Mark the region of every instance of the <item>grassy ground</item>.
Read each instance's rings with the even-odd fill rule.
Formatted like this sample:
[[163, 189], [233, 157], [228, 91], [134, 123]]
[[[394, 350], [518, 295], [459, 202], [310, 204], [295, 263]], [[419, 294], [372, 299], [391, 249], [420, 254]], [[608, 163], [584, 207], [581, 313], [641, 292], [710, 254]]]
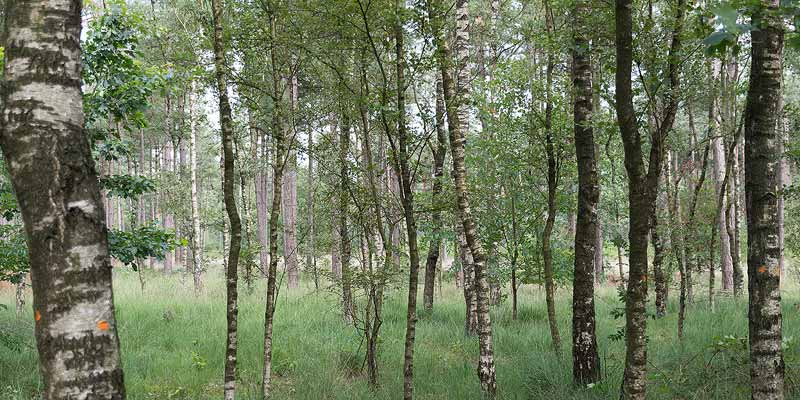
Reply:
[[[210, 272], [203, 297], [195, 298], [189, 281], [183, 282], [179, 274], [167, 278], [153, 272], [143, 293], [134, 273], [119, 271], [115, 277], [115, 295], [129, 399], [221, 399], [225, 327], [224, 285], [218, 270]], [[381, 388], [370, 391], [363, 375], [358, 374], [363, 350], [358, 334], [340, 320], [335, 296], [326, 292], [313, 292], [308, 285], [296, 293], [281, 292], [276, 316], [274, 360], [276, 399], [397, 399], [402, 392], [402, 356], [405, 321], [405, 294], [395, 290], [386, 302], [380, 358]], [[599, 345], [605, 381], [589, 389], [577, 389], [571, 384], [570, 327], [571, 290], [564, 288], [557, 292], [559, 326], [563, 343], [561, 356], [552, 352], [543, 295], [539, 287], [526, 287], [521, 290], [519, 320], [512, 321], [509, 300], [492, 310], [499, 393], [503, 399], [617, 399], [624, 358], [624, 341], [611, 339], [623, 322], [612, 317], [612, 310], [620, 306], [613, 286], [601, 287], [597, 303]], [[697, 303], [690, 307], [684, 342], [676, 341], [677, 295], [671, 297], [668, 317], [649, 321], [649, 399], [749, 399], [747, 349], [738, 339], [747, 335], [746, 301], [720, 297], [716, 313], [709, 313], [700, 290]], [[478, 340], [463, 336], [463, 302], [458, 290], [446, 282], [443, 296], [438, 296], [433, 315], [422, 315], [418, 324], [415, 358], [415, 394], [418, 399], [480, 399], [475, 367]], [[242, 294], [239, 315], [239, 399], [255, 399], [259, 385], [261, 372], [263, 321], [263, 285], [258, 285], [252, 294]], [[0, 400], [35, 399], [39, 383], [34, 347], [12, 352], [0, 343]], [[799, 378], [800, 352], [791, 339], [799, 335], [796, 289], [784, 291], [784, 328], [789, 398], [800, 398]], [[17, 327], [27, 344], [33, 346], [30, 308], [20, 320], [0, 307], [0, 327]], [[13, 292], [0, 291], [0, 302], [13, 310]]]

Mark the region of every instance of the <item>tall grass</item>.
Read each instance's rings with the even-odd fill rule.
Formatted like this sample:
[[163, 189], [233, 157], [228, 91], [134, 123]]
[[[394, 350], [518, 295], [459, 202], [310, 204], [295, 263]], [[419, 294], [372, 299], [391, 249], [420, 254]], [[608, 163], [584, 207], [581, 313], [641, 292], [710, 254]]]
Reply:
[[[135, 273], [122, 270], [115, 271], [115, 297], [129, 399], [221, 399], [225, 332], [224, 283], [218, 268], [206, 275], [203, 296], [194, 297], [190, 279], [148, 271], [146, 288], [142, 291]], [[357, 331], [341, 321], [336, 296], [325, 291], [315, 292], [308, 282], [298, 291], [281, 290], [276, 313], [274, 362], [276, 399], [397, 399], [402, 394], [402, 360], [405, 323], [404, 293], [397, 291], [390, 294], [386, 301], [380, 348], [380, 387], [372, 392], [362, 372], [364, 346]], [[521, 289], [519, 319], [513, 322], [508, 300], [492, 310], [499, 393], [502, 399], [617, 399], [624, 360], [624, 341], [611, 339], [624, 322], [613, 318], [611, 311], [621, 306], [614, 287], [601, 286], [597, 299], [598, 337], [604, 380], [590, 389], [572, 386], [569, 333], [561, 356], [551, 350], [543, 293], [539, 287], [531, 286]], [[676, 340], [677, 294], [673, 289], [667, 317], [649, 320], [649, 399], [749, 399], [747, 349], [738, 340], [747, 336], [747, 299], [720, 298], [716, 313], [709, 312], [701, 290], [689, 309], [684, 341]], [[445, 282], [444, 293], [437, 293], [435, 309], [430, 315], [421, 314], [417, 329], [415, 360], [415, 393], [417, 399], [480, 399], [476, 373], [477, 339], [463, 336], [463, 301], [460, 290]], [[257, 399], [261, 373], [264, 302], [264, 284], [260, 281], [251, 294], [240, 285], [238, 399]], [[19, 321], [8, 311], [0, 311], [0, 326], [18, 327], [29, 346], [15, 352], [0, 344], [0, 400], [36, 399], [40, 384], [30, 322], [33, 316], [29, 308]], [[800, 398], [797, 347], [790, 338], [798, 337], [796, 289], [784, 290], [784, 327], [789, 398]], [[559, 329], [570, 333], [571, 289], [562, 287], [557, 293]], [[2, 291], [0, 301], [13, 309], [13, 292]]]

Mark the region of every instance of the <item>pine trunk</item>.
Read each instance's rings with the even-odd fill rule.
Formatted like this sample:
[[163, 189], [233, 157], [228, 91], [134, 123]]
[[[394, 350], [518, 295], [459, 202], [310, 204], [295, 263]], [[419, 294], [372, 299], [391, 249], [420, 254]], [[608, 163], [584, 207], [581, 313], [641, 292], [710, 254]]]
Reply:
[[[284, 264], [287, 274], [287, 285], [289, 289], [299, 288], [299, 276], [297, 246], [297, 234], [296, 230], [297, 220], [297, 165], [295, 147], [295, 133], [290, 136], [288, 143], [289, 149], [288, 157], [284, 163], [282, 197], [283, 242]], [[299, 87], [296, 73], [293, 73], [290, 79], [290, 104], [292, 128], [296, 133], [297, 127], [295, 122], [297, 117], [299, 97]]]

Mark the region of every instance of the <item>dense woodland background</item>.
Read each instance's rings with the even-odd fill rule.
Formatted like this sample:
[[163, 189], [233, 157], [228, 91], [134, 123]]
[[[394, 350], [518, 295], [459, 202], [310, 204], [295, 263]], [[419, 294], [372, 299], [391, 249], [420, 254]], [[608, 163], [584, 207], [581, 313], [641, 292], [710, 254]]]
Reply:
[[[78, 34], [76, 17], [65, 21], [73, 41], [58, 42], [82, 67], [69, 79], [36, 69], [23, 28], [38, 21], [25, 15], [75, 2], [53, 0], [5, 0], [5, 107], [0, 197], [0, 399], [66, 399], [91, 392], [87, 399], [226, 399], [483, 398], [800, 399], [800, 352], [796, 346], [799, 278], [800, 206], [797, 195], [800, 112], [798, 5], [795, 1], [595, 0], [319, 0], [85, 1]], [[76, 157], [99, 190], [100, 228], [98, 260], [113, 260], [113, 307], [110, 276], [72, 267], [74, 252], [64, 252], [65, 267], [41, 256], [55, 233], [40, 235], [44, 198], [84, 183], [49, 173], [51, 157]], [[38, 107], [16, 99], [29, 80], [82, 90], [81, 128], [51, 145], [46, 135], [25, 141], [14, 110]], [[60, 318], [81, 307], [88, 286], [108, 297], [96, 327], [64, 331]], [[94, 352], [47, 337], [84, 341]], [[63, 220], [69, 226], [74, 206], [63, 201]], [[32, 57], [27, 68], [13, 61]]]

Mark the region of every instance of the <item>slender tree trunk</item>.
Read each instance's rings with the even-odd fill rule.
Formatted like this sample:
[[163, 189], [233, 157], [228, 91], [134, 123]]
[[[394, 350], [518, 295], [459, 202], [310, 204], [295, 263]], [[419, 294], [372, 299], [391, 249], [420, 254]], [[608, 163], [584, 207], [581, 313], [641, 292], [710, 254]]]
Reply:
[[597, 236], [599, 232], [598, 207], [600, 193], [593, 128], [591, 124], [593, 110], [592, 85], [592, 69], [589, 27], [586, 23], [592, 9], [588, 0], [580, 0], [575, 3], [573, 11], [574, 24], [573, 28], [572, 75], [574, 94], [573, 113], [576, 157], [578, 165], [578, 209], [576, 225], [573, 294], [572, 342], [573, 364], [573, 379], [576, 384], [585, 385], [597, 382], [601, 379], [601, 367], [597, 349], [594, 293], [596, 254], [602, 252], [602, 247], [597, 246]]
[[267, 277], [270, 262], [269, 253], [269, 219], [268, 215], [269, 191], [269, 184], [268, 180], [269, 172], [270, 146], [267, 141], [267, 135], [260, 133], [257, 145], [257, 152], [255, 178], [256, 204], [257, 224], [256, 233], [258, 237], [259, 247], [259, 263], [262, 276]]
[[465, 335], [470, 336], [478, 334], [477, 305], [477, 300], [475, 291], [474, 272], [474, 260], [464, 235], [463, 228], [458, 221], [456, 224], [456, 237], [458, 244], [462, 270], [463, 288], [465, 303]]
[[[713, 167], [716, 197], [723, 197], [723, 206], [718, 208], [716, 218], [716, 229], [720, 245], [719, 250], [720, 264], [720, 268], [722, 276], [722, 290], [728, 291], [732, 290], [733, 282], [732, 271], [733, 271], [730, 247], [730, 241], [726, 227], [727, 215], [727, 210], [724, 204], [725, 194], [722, 183], [726, 173], [726, 162], [724, 140], [718, 123], [710, 121], [716, 128], [712, 143], [714, 160]], [[712, 77], [714, 81], [712, 87], [716, 88], [720, 75], [720, 68], [719, 61], [714, 61]], [[712, 101], [711, 107], [719, 110], [717, 91], [714, 90], [711, 97]]]
[[21, 316], [24, 310], [25, 302], [26, 275], [25, 273], [24, 273], [20, 273], [18, 282], [16, 284], [16, 303], [16, 315], [17, 317]]
[[512, 320], [517, 320], [518, 312], [518, 293], [517, 272], [519, 256], [519, 246], [518, 221], [515, 196], [512, 192], [511, 196], [512, 230], [513, 250], [511, 256], [511, 281], [512, 303]]
[[[409, 400], [413, 399], [413, 367], [414, 345], [416, 332], [419, 265], [419, 255], [416, 216], [414, 212], [414, 196], [411, 167], [409, 161], [409, 141], [406, 124], [405, 81], [405, 58], [403, 20], [402, 14], [405, 8], [405, 0], [395, 0], [395, 21], [394, 28], [396, 67], [395, 73], [397, 97], [397, 133], [398, 151], [394, 158], [398, 161], [400, 174], [401, 199], [406, 227], [409, 257], [409, 271], [407, 309], [407, 318], [404, 355], [404, 399]], [[435, 272], [435, 261], [431, 269]]]
[[[542, 235], [542, 255], [544, 262], [544, 275], [547, 311], [552, 344], [555, 351], [560, 352], [561, 343], [555, 308], [555, 290], [551, 242], [552, 233], [556, 216], [556, 198], [558, 189], [559, 171], [555, 153], [552, 123], [553, 106], [552, 97], [552, 90], [554, 62], [552, 52], [548, 50], [547, 55], [545, 101], [545, 133], [546, 137], [545, 148], [547, 156], [547, 174], [548, 194], [547, 198], [548, 210], [545, 226]], [[553, 16], [549, 0], [545, 0], [545, 14], [548, 37], [554, 33]]]
[[753, 16], [753, 25], [760, 28], [752, 32], [752, 61], [745, 119], [745, 189], [747, 209], [749, 322], [750, 370], [753, 400], [779, 400], [784, 398], [784, 363], [781, 345], [782, 341], [781, 300], [780, 290], [782, 249], [779, 240], [779, 201], [781, 197], [781, 169], [782, 155], [780, 151], [782, 138], [777, 128], [781, 112], [779, 108], [782, 87], [784, 27], [782, 18], [777, 12], [780, 2], [776, 0], [762, 0]]
[[[682, 339], [683, 331], [683, 319], [685, 316], [686, 288], [686, 255], [684, 237], [680, 235], [678, 229], [670, 229], [670, 237], [672, 245], [672, 252], [679, 270], [680, 278], [678, 336], [679, 340]], [[669, 215], [671, 221], [679, 227], [683, 227], [683, 221], [680, 191], [680, 183], [681, 177], [679, 174], [678, 158], [675, 154], [671, 152], [670, 164], [671, 177], [675, 177], [673, 181], [667, 182], [672, 186], [668, 191]]]
[[[708, 139], [711, 144], [711, 150], [714, 162], [713, 179], [715, 183], [715, 192], [718, 196], [719, 191], [719, 187], [722, 177], [717, 178], [717, 161], [720, 157], [716, 155], [718, 144], [720, 147], [720, 153], [722, 153], [721, 145], [721, 138], [714, 137], [719, 133], [719, 126], [717, 114], [716, 100], [717, 94], [717, 83], [719, 72], [719, 64], [718, 60], [714, 60], [709, 66], [710, 87], [709, 94], [710, 99], [708, 107]], [[718, 223], [722, 210], [717, 209], [713, 222], [711, 238], [708, 246], [708, 294], [709, 308], [713, 313], [715, 298], [715, 282], [716, 278], [715, 267], [715, 243], [718, 227]]]
[[270, 9], [269, 19], [270, 27], [270, 54], [272, 70], [273, 95], [272, 126], [272, 136], [275, 147], [273, 167], [273, 193], [269, 224], [269, 258], [270, 262], [267, 274], [267, 282], [265, 316], [263, 371], [262, 380], [262, 395], [264, 400], [271, 398], [272, 359], [273, 351], [273, 326], [276, 301], [278, 250], [278, 232], [282, 198], [283, 176], [285, 161], [288, 156], [283, 121], [283, 105], [285, 88], [281, 86], [282, 77], [278, 59], [276, 44], [278, 32], [276, 10]]
[[224, 400], [231, 400], [235, 399], [237, 356], [238, 315], [238, 265], [241, 242], [241, 224], [236, 203], [235, 190], [234, 132], [226, 78], [226, 69], [225, 52], [223, 40], [223, 0], [212, 0], [214, 63], [219, 104], [220, 122], [222, 133], [222, 139], [224, 172], [223, 191], [225, 206], [230, 226], [230, 240], [226, 276], [227, 320], [226, 353], [224, 372]]
[[739, 217], [740, 213], [740, 179], [739, 156], [741, 148], [738, 142], [737, 142], [734, 154], [733, 165], [733, 179], [732, 192], [730, 196], [732, 200], [732, 209], [731, 224], [729, 227], [729, 234], [732, 238], [732, 245], [733, 281], [733, 286], [734, 296], [738, 298], [741, 294], [743, 287], [743, 274], [741, 266], [740, 229]]
[[[378, 258], [382, 259], [384, 271], [391, 270], [394, 259], [392, 255], [393, 250], [390, 244], [384, 221], [384, 211], [381, 203], [380, 190], [375, 174], [376, 168], [374, 161], [370, 135], [368, 106], [363, 100], [369, 98], [369, 86], [366, 73], [366, 66], [362, 62], [361, 73], [361, 84], [362, 92], [359, 98], [359, 107], [362, 123], [362, 150], [366, 171], [366, 179], [372, 202], [372, 210], [375, 214], [375, 222], [382, 253]], [[374, 389], [378, 387], [378, 355], [379, 333], [382, 323], [381, 317], [385, 280], [381, 277], [369, 281], [368, 302], [364, 320], [367, 352], [366, 361], [370, 386]], [[368, 265], [368, 270], [370, 274], [374, 273], [373, 266], [370, 258]], [[368, 246], [371, 255], [374, 251], [372, 246]]]
[[[243, 235], [244, 247], [249, 251], [252, 247], [250, 240], [251, 235], [250, 232], [250, 208], [248, 205], [248, 185], [246, 175], [240, 167], [237, 171], [239, 184], [238, 190], [241, 201], [241, 210], [243, 221]], [[252, 293], [253, 287], [253, 264], [249, 258], [244, 261], [244, 279], [246, 286], [247, 293]], [[239, 140], [234, 139], [234, 146], [235, 150], [234, 154], [235, 160], [239, 160], [244, 152], [243, 147]]]
[[331, 248], [330, 252], [331, 256], [331, 272], [334, 277], [340, 280], [342, 276], [341, 261], [341, 256], [340, 252], [341, 248], [341, 242], [339, 224], [339, 216], [341, 211], [334, 209], [331, 216], [332, 216], [331, 225], [333, 228], [331, 232]]
[[292, 133], [288, 139], [289, 153], [284, 163], [282, 196], [283, 242], [284, 262], [287, 275], [287, 286], [291, 289], [299, 287], [299, 274], [297, 248], [297, 235], [296, 231], [297, 219], [297, 165], [295, 147], [295, 133], [297, 129], [295, 120], [299, 105], [299, 87], [296, 72], [290, 78], [290, 104], [292, 127]]
[[190, 95], [189, 119], [190, 129], [190, 142], [189, 146], [190, 160], [191, 200], [191, 217], [192, 221], [191, 244], [191, 248], [193, 271], [193, 278], [195, 294], [198, 295], [202, 289], [201, 273], [202, 269], [201, 248], [200, 240], [201, 232], [198, 187], [197, 166], [198, 162], [197, 139], [197, 131], [195, 123], [195, 83], [192, 81], [192, 89]]
[[350, 131], [351, 127], [350, 118], [348, 114], [349, 110], [343, 105], [342, 109], [341, 124], [339, 134], [339, 163], [340, 170], [338, 194], [339, 207], [338, 211], [339, 248], [342, 297], [342, 310], [345, 321], [351, 324], [354, 320], [354, 308], [351, 284], [352, 275], [350, 271], [351, 247], [352, 249], [348, 223], [349, 217], [349, 200], [350, 196], [348, 156], [350, 151]]
[[424, 308], [429, 311], [433, 310], [434, 296], [434, 289], [437, 263], [441, 260], [439, 255], [442, 247], [442, 223], [440, 198], [442, 192], [444, 168], [447, 140], [445, 124], [443, 90], [440, 76], [436, 85], [436, 108], [435, 112], [437, 140], [437, 146], [434, 152], [433, 183], [431, 198], [433, 211], [431, 218], [431, 223], [433, 227], [432, 237], [430, 241], [426, 264], [424, 288]]
[[314, 214], [315, 209], [314, 204], [315, 183], [314, 176], [315, 172], [314, 165], [314, 155], [313, 151], [314, 143], [314, 138], [313, 129], [310, 129], [308, 133], [307, 155], [308, 157], [308, 168], [307, 172], [308, 176], [307, 203], [307, 227], [308, 231], [307, 236], [306, 261], [306, 268], [311, 268], [313, 275], [315, 289], [319, 291], [319, 275], [316, 264]]
[[[174, 155], [174, 148], [173, 139], [170, 135], [167, 139], [166, 144], [164, 164], [163, 168], [168, 172], [173, 172], [172, 168]], [[165, 252], [163, 267], [163, 272], [166, 274], [171, 274], [173, 270], [175, 253], [171, 250]], [[174, 216], [169, 210], [165, 208], [163, 213], [164, 219], [163, 223], [165, 230], [172, 231], [174, 232], [175, 228]], [[167, 132], [171, 135], [171, 129]]]
[[710, 150], [710, 140], [706, 144], [702, 159], [702, 164], [700, 170], [699, 178], [695, 180], [695, 183], [688, 213], [688, 219], [683, 240], [684, 270], [681, 276], [681, 287], [678, 322], [678, 338], [682, 340], [686, 315], [686, 303], [691, 302], [692, 274], [696, 266], [695, 258], [691, 256], [686, 257], [687, 249], [695, 249], [697, 240], [697, 232], [694, 231], [694, 225], [697, 206], [698, 201], [705, 179]]
[[112, 291], [112, 269], [101, 192], [88, 138], [84, 130], [83, 102], [81, 88], [81, 2], [62, 0], [11, 0], [6, 3], [4, 37], [6, 46], [0, 119], [0, 143], [23, 220], [29, 252], [33, 293], [34, 331], [43, 386], [42, 397], [49, 400], [85, 399], [126, 399]]
[[[602, 227], [603, 222], [600, 218], [599, 212], [596, 227], [596, 235], [594, 265], [594, 282], [596, 286], [605, 281], [604, 248], [603, 232]], [[596, 162], [600, 160], [596, 160]]]
[[625, 306], [626, 325], [625, 329], [626, 345], [625, 367], [620, 398], [625, 399], [645, 400], [647, 378], [646, 313], [648, 253], [648, 238], [652, 217], [655, 209], [666, 138], [673, 125], [678, 106], [680, 83], [680, 52], [685, 2], [681, 0], [677, 4], [668, 57], [666, 105], [660, 123], [650, 139], [650, 153], [646, 167], [643, 155], [641, 133], [637, 122], [632, 81], [633, 45], [632, 18], [632, 0], [616, 0], [615, 7], [616, 31], [615, 35], [616, 59], [615, 96], [618, 123], [623, 142], [629, 189], [629, 274]]
[[[653, 265], [653, 270], [656, 294], [655, 298], [656, 316], [660, 318], [666, 315], [666, 310], [668, 295], [669, 276], [665, 270], [664, 264], [668, 250], [667, 247], [667, 237], [664, 230], [669, 228], [661, 224], [662, 212], [667, 207], [666, 200], [666, 191], [663, 189], [658, 189], [656, 205], [652, 218], [652, 223], [650, 235], [654, 250]], [[669, 184], [669, 178], [667, 174], [664, 179], [665, 186]], [[665, 164], [665, 171], [669, 166], [669, 155]]]
[[486, 258], [483, 248], [477, 235], [476, 223], [472, 215], [467, 187], [467, 171], [464, 163], [466, 134], [468, 130], [469, 112], [467, 102], [469, 73], [468, 66], [469, 18], [466, 0], [456, 0], [456, 38], [454, 42], [457, 70], [457, 81], [453, 81], [451, 63], [451, 52], [443, 36], [442, 6], [438, 1], [431, 7], [439, 65], [441, 70], [448, 124], [448, 129], [453, 165], [453, 175], [459, 218], [464, 230], [465, 239], [472, 254], [477, 305], [477, 312], [479, 343], [478, 375], [482, 390], [487, 397], [495, 398], [497, 387], [488, 299], [488, 282], [485, 274]]
[[[337, 279], [341, 279], [341, 256], [340, 252], [341, 248], [340, 230], [339, 227], [341, 210], [336, 207], [331, 207], [331, 218], [330, 225], [332, 229], [330, 233], [331, 239], [331, 247], [330, 251], [331, 261], [331, 272], [333, 277]], [[340, 199], [338, 198], [340, 192], [338, 189], [341, 181], [337, 174], [331, 174], [332, 178], [330, 183], [331, 187], [337, 188], [335, 198], [338, 204]], [[332, 125], [331, 136], [331, 141], [333, 148], [338, 148], [338, 134], [339, 124]]]

